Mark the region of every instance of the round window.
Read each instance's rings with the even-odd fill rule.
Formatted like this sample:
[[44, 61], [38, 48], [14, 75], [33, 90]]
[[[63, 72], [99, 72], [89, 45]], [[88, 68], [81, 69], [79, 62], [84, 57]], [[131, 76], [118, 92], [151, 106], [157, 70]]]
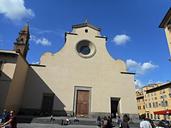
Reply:
[[89, 46], [81, 46], [80, 49], [80, 53], [85, 54], [83, 55], [88, 55], [89, 54], [91, 50], [90, 50]]
[[96, 50], [95, 51], [95, 47], [93, 43], [87, 40], [83, 40], [79, 42], [78, 42], [76, 46], [76, 49], [78, 53], [81, 57], [85, 57], [86, 58], [90, 57], [94, 55]]

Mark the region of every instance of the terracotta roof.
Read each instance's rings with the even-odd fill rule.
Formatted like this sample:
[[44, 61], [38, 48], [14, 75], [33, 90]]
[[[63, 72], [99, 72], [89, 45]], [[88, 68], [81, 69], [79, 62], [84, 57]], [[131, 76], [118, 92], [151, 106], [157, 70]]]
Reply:
[[171, 9], [170, 7], [166, 14], [159, 26], [160, 28], [164, 28], [165, 26], [168, 22], [168, 21], [171, 17]]
[[14, 51], [6, 50], [0, 50], [0, 54], [2, 55], [6, 55], [15, 56], [19, 54]]
[[146, 93], [148, 93], [152, 92], [166, 88], [171, 87], [171, 82], [166, 82], [168, 83], [165, 83], [161, 85], [147, 90]]

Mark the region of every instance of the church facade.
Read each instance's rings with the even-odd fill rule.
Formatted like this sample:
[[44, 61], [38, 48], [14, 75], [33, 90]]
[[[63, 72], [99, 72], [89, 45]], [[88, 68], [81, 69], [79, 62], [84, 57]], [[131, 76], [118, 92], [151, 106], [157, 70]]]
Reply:
[[[3, 86], [6, 84], [6, 93], [0, 93], [2, 96], [2, 104], [1, 109], [5, 108], [10, 109], [16, 109], [21, 114], [44, 114], [65, 115], [69, 114], [73, 116], [90, 117], [94, 117], [101, 115], [112, 114], [113, 116], [125, 114], [129, 114], [133, 118], [137, 118], [137, 110], [135, 89], [134, 82], [134, 73], [127, 72], [126, 65], [123, 60], [114, 60], [109, 54], [106, 48], [106, 44], [107, 38], [101, 35], [101, 30], [98, 28], [88, 23], [83, 23], [72, 26], [72, 31], [65, 34], [65, 42], [64, 46], [61, 50], [54, 54], [47, 52], [42, 55], [40, 59], [40, 64], [33, 65], [28, 63], [25, 58], [28, 48], [29, 30], [28, 26], [24, 28], [24, 34], [19, 37], [15, 46], [14, 51], [6, 51], [0, 50], [0, 57], [4, 59], [1, 62], [1, 72], [3, 73], [0, 78], [0, 90], [4, 88]], [[10, 72], [8, 67], [13, 64], [13, 72], [11, 78], [6, 82], [2, 81], [1, 77], [5, 76], [9, 77]], [[8, 56], [14, 56], [15, 53], [15, 59], [12, 63]], [[21, 82], [12, 82], [15, 76]], [[17, 64], [21, 65], [18, 70], [17, 69]], [[23, 67], [22, 71], [20, 67]], [[19, 39], [24, 37], [24, 39]]]

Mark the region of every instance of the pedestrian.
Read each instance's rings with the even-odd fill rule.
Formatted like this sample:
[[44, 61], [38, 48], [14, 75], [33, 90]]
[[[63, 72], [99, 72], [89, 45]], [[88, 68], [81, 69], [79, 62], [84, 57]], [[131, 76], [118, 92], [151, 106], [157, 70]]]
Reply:
[[161, 120], [156, 127], [157, 128], [165, 128], [165, 126], [163, 122]]
[[99, 115], [97, 118], [97, 126], [101, 127], [101, 117]]
[[101, 124], [102, 128], [107, 128], [108, 121], [106, 116], [105, 116], [102, 121], [102, 126]]
[[150, 125], [151, 123], [152, 128], [155, 128], [155, 125], [151, 119], [147, 118], [144, 119], [148, 121], [149, 121]]
[[117, 120], [117, 124], [120, 128], [121, 126], [122, 121], [120, 117], [121, 116], [118, 116]]
[[5, 109], [4, 108], [2, 115], [2, 119], [1, 123], [4, 123], [8, 121], [9, 119], [9, 112]]
[[52, 124], [55, 120], [53, 115], [51, 115], [50, 118], [50, 122], [52, 122]]
[[69, 118], [66, 118], [65, 121], [66, 121], [66, 125], [72, 124], [71, 123], [71, 122]]
[[79, 123], [79, 120], [75, 115], [74, 119], [74, 123]]
[[146, 118], [146, 116], [147, 115], [143, 114], [139, 117], [141, 118], [140, 127], [141, 128], [152, 128], [151, 124], [150, 123]]
[[128, 123], [130, 119], [128, 115], [126, 114], [124, 114], [123, 117], [123, 119], [121, 123], [121, 127], [119, 128], [129, 128], [129, 124]]
[[108, 115], [107, 122], [107, 128], [112, 128], [112, 118], [109, 116]]
[[17, 128], [17, 123], [15, 113], [14, 111], [10, 111], [10, 115], [9, 120], [4, 123], [0, 126], [0, 128], [8, 126], [6, 127], [8, 128]]

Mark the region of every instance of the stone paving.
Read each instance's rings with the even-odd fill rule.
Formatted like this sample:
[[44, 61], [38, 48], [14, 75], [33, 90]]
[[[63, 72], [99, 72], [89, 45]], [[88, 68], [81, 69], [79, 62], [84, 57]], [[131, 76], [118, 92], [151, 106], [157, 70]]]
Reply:
[[[98, 126], [84, 125], [64, 125], [66, 126], [62, 125], [64, 126], [57, 124], [47, 124], [33, 123], [19, 123], [18, 126], [18, 128], [100, 128]], [[139, 128], [139, 124], [130, 124], [130, 128]], [[115, 127], [113, 128], [117, 128], [119, 127]]]
[[[29, 117], [23, 116], [25, 117], [21, 117], [17, 119], [25, 119], [20, 121], [22, 122], [18, 122], [17, 127], [18, 128], [99, 128], [96, 123], [96, 118], [76, 118], [79, 119], [79, 122], [75, 122], [74, 124], [74, 117], [54, 117], [54, 119], [51, 123], [50, 118], [51, 117]], [[69, 125], [61, 125], [61, 120], [68, 118], [69, 118], [71, 122], [71, 124]], [[139, 128], [139, 122], [135, 123], [130, 123], [130, 128]], [[115, 126], [115, 127], [112, 128], [119, 128]], [[115, 122], [114, 125], [117, 125]], [[24, 122], [25, 120], [25, 124]]]
[[32, 123], [20, 123], [16, 126], [18, 126], [18, 128], [100, 128], [96, 126], [81, 125], [67, 125], [63, 126], [58, 124], [46, 124]]

